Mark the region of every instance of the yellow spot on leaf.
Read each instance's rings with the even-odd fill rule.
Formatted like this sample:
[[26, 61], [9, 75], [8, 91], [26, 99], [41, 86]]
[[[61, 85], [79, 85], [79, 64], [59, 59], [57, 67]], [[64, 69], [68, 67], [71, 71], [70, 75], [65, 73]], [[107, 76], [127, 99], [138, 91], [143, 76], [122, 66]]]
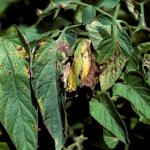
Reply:
[[38, 102], [42, 116], [44, 116], [44, 112], [45, 112], [42, 99], [39, 99]]
[[30, 78], [29, 69], [29, 67], [25, 66], [24, 68], [24, 72], [27, 77], [28, 75], [28, 78]]
[[[17, 48], [17, 52], [19, 52], [19, 55], [23, 58], [26, 59], [26, 58], [29, 58], [28, 54], [27, 54], [26, 49], [24, 47], [20, 46]], [[18, 53], [17, 54], [18, 54]]]

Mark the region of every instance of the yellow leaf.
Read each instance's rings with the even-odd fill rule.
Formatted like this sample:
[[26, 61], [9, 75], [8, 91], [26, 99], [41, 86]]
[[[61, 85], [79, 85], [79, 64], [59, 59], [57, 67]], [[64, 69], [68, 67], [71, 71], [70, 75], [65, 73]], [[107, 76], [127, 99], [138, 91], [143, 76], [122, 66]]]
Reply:
[[72, 92], [76, 90], [77, 88], [77, 77], [74, 71], [74, 67], [72, 64], [72, 66], [69, 73], [67, 85], [67, 90], [68, 92]]
[[71, 92], [76, 90], [77, 88], [77, 80], [80, 75], [81, 79], [81, 80], [85, 79], [87, 76], [90, 70], [91, 64], [91, 54], [90, 47], [91, 41], [87, 39], [82, 39], [84, 40], [81, 40], [78, 44], [76, 49], [74, 53], [74, 58], [69, 74], [67, 82], [67, 91]]
[[85, 44], [86, 44], [82, 58], [82, 69], [81, 76], [81, 80], [84, 80], [87, 76], [89, 73], [91, 65], [91, 59], [90, 44], [91, 42], [88, 40], [86, 40]]

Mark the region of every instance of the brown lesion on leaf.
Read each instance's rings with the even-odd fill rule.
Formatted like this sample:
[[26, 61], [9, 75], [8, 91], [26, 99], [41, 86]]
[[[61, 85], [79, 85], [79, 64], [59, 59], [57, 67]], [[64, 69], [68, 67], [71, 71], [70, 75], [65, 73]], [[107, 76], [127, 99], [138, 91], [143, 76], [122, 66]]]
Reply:
[[29, 59], [29, 56], [25, 48], [21, 46], [20, 45], [17, 49], [17, 51], [22, 58], [25, 59]]
[[68, 43], [62, 40], [60, 40], [59, 42], [58, 40], [57, 47], [58, 51], [62, 53], [63, 52], [66, 54], [69, 50], [69, 45], [67, 44]]
[[47, 44], [46, 40], [42, 40], [44, 39], [40, 40], [39, 40], [37, 44], [38, 47], [45, 46]]
[[87, 76], [84, 80], [81, 80], [80, 87], [85, 87], [83, 86], [89, 87], [92, 91], [94, 89], [96, 85], [99, 81], [98, 78], [100, 71], [97, 65], [96, 64], [96, 60], [94, 54], [91, 54], [91, 66], [89, 72]]

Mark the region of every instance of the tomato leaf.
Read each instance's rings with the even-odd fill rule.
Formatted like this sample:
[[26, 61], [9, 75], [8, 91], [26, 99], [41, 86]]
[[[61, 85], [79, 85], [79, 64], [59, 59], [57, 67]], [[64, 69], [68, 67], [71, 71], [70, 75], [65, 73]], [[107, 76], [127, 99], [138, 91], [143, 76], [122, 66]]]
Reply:
[[63, 127], [63, 123], [61, 117], [61, 112], [62, 104], [64, 100], [64, 96], [62, 95], [62, 91], [60, 88], [60, 73], [58, 67], [59, 67], [59, 63], [57, 60], [57, 49], [56, 45], [54, 41], [50, 39], [43, 39], [40, 44], [39, 42], [39, 47], [36, 51], [35, 57], [33, 65], [34, 74], [34, 78], [32, 82], [34, 90], [40, 109], [44, 123], [47, 128], [49, 132], [52, 136], [55, 142], [55, 146], [56, 150], [60, 150], [63, 146], [65, 139], [64, 140]]
[[118, 140], [119, 140], [125, 143], [128, 141], [128, 135], [125, 127], [123, 122], [120, 118], [117, 111], [116, 110], [112, 102], [107, 94], [103, 93], [101, 93], [98, 98], [98, 99], [93, 98], [90, 102], [90, 113], [93, 118], [97, 121], [105, 128], [118, 138]]
[[142, 78], [142, 77], [137, 74], [131, 74], [133, 73], [126, 75], [126, 83], [122, 84], [123, 83], [116, 83], [113, 88], [113, 95], [117, 95], [124, 98], [130, 102], [135, 108], [138, 111], [145, 117], [150, 120], [150, 102], [149, 104], [150, 98], [149, 89], [145, 84]]
[[90, 6], [91, 7], [87, 7], [83, 10], [82, 15], [82, 21], [84, 25], [88, 24], [89, 23], [93, 20], [94, 20], [96, 15], [96, 11], [94, 7]]
[[27, 61], [28, 57], [24, 48], [16, 43], [11, 41], [5, 37], [1, 37], [0, 40], [0, 121], [4, 127], [7, 131], [17, 150], [36, 150], [37, 146], [37, 114], [32, 104], [31, 94], [30, 89], [31, 89], [30, 85], [29, 64]]

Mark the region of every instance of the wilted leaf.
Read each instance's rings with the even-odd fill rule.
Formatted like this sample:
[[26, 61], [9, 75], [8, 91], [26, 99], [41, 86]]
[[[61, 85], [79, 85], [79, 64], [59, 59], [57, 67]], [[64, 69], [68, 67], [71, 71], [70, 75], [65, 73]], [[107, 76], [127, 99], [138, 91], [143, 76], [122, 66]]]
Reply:
[[[84, 87], [84, 86], [88, 87], [92, 90], [94, 90], [95, 87], [98, 82], [99, 69], [98, 68], [96, 65], [96, 62], [94, 54], [91, 54], [91, 66], [87, 76], [83, 79], [82, 79], [80, 83], [80, 87]], [[85, 66], [84, 64], [83, 66]]]
[[84, 25], [88, 24], [89, 23], [93, 20], [95, 19], [96, 13], [96, 9], [92, 6], [84, 8], [83, 12], [82, 13], [82, 21]]
[[100, 123], [100, 124], [114, 135], [115, 135], [117, 139], [122, 141], [122, 142], [126, 143], [127, 135], [126, 130], [123, 123], [118, 114], [112, 102], [107, 94], [103, 93], [99, 95], [98, 99], [94, 99], [94, 97], [90, 102], [90, 113], [92, 117]]
[[40, 109], [44, 123], [48, 130], [52, 136], [55, 142], [55, 146], [56, 150], [60, 150], [63, 146], [65, 140], [64, 138], [63, 129], [63, 125], [61, 117], [61, 111], [60, 109], [62, 106], [64, 99], [63, 94], [62, 96], [63, 89], [60, 89], [60, 74], [58, 68], [57, 68], [59, 65], [57, 61], [57, 49], [56, 45], [54, 41], [50, 39], [43, 39], [44, 44], [40, 45], [38, 49], [36, 51], [35, 57], [33, 65], [34, 75], [34, 80], [32, 81], [35, 94], [36, 97], [39, 104]]
[[[89, 71], [90, 65], [90, 64], [88, 65], [87, 63], [88, 67], [87, 65], [86, 68], [83, 68], [86, 66], [83, 66], [83, 61], [84, 59], [84, 64], [89, 59], [87, 55], [89, 55], [90, 44], [90, 40], [84, 39], [83, 40], [79, 42], [76, 49], [74, 53], [74, 59], [73, 64], [75, 73], [77, 77], [79, 76], [82, 71], [83, 71], [85, 75], [84, 76], [88, 73], [86, 72]], [[85, 59], [84, 57], [86, 56], [87, 58]], [[85, 69], [85, 70], [84, 72], [83, 69]]]
[[113, 88], [113, 95], [117, 95], [122, 97], [131, 102], [131, 103], [135, 108], [138, 111], [145, 117], [150, 120], [150, 102], [149, 104], [150, 99], [149, 88], [144, 84], [144, 80], [137, 74], [129, 74], [127, 75], [126, 76], [126, 82], [125, 84], [119, 83], [115, 84]]
[[69, 72], [67, 83], [67, 90], [68, 92], [72, 92], [76, 90], [77, 88], [77, 78], [76, 74], [74, 70], [74, 66], [72, 65]]
[[79, 77], [81, 77], [81, 81], [85, 79], [87, 76], [90, 70], [91, 66], [91, 56], [90, 45], [91, 41], [87, 39], [84, 39], [80, 41], [79, 42], [76, 49], [74, 53], [74, 58], [70, 71], [68, 78], [68, 85], [67, 90], [71, 92], [76, 90], [77, 86], [77, 81]]
[[6, 130], [14, 144], [17, 149], [18, 150], [36, 150], [37, 148], [37, 115], [35, 110], [32, 104], [31, 94], [30, 89], [31, 89], [30, 84], [29, 68], [29, 64], [25, 59], [24, 55], [22, 53], [18, 48], [22, 46], [17, 44], [16, 43], [9, 40], [4, 37], [1, 37], [0, 40], [0, 121]]
[[86, 44], [84, 52], [82, 54], [82, 69], [81, 73], [80, 77], [81, 75], [81, 80], [84, 80], [87, 76], [89, 73], [91, 66], [91, 52], [90, 47], [91, 41], [86, 41]]

